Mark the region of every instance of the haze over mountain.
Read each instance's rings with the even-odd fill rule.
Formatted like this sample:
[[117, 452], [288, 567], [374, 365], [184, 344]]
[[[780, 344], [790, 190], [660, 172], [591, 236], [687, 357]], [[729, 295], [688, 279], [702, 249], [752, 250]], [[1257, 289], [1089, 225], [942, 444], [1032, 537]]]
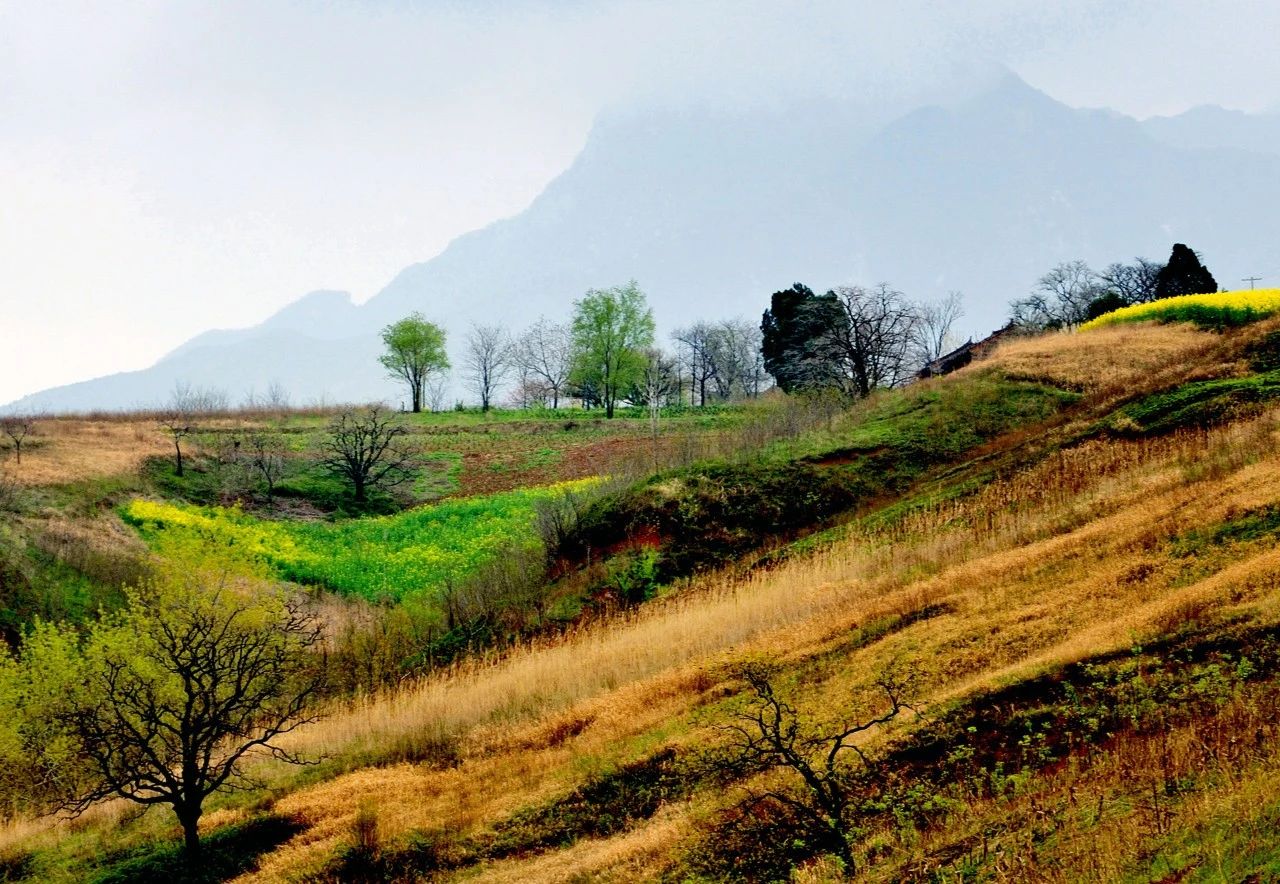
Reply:
[[1280, 154], [1280, 113], [1251, 114], [1210, 105], [1201, 105], [1175, 116], [1156, 116], [1143, 121], [1143, 129], [1157, 139], [1182, 148], [1211, 150], [1229, 148], [1269, 154]]
[[541, 315], [565, 319], [583, 291], [636, 279], [649, 297], [662, 332], [699, 318], [758, 317], [772, 291], [798, 280], [815, 287], [887, 281], [918, 299], [930, 299], [958, 289], [966, 295], [966, 332], [981, 334], [1002, 323], [1008, 301], [1025, 293], [1040, 274], [1059, 261], [1080, 258], [1099, 265], [1140, 255], [1163, 260], [1174, 241], [1190, 242], [1224, 283], [1254, 271], [1261, 256], [1274, 255], [1272, 214], [1280, 196], [1280, 154], [1263, 151], [1276, 118], [1209, 109], [1143, 123], [1110, 111], [1071, 109], [1008, 74], [980, 93], [946, 106], [922, 107], [889, 122], [834, 97], [767, 111], [694, 109], [608, 114], [598, 120], [577, 160], [522, 213], [458, 238], [438, 257], [406, 268], [368, 302], [357, 307], [344, 292], [313, 292], [251, 329], [204, 332], [147, 369], [34, 393], [11, 407], [36, 410], [123, 408], [161, 401], [178, 381], [223, 389], [234, 399], [278, 381], [299, 401], [397, 400], [399, 392], [376, 365], [378, 328], [416, 309], [447, 327], [456, 359], [469, 323], [499, 321], [516, 331]]

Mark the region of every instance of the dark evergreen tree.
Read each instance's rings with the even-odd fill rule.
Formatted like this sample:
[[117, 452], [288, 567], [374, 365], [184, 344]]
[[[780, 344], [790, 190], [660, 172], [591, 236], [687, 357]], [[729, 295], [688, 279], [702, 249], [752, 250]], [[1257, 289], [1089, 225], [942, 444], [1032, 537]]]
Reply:
[[1129, 305], [1129, 301], [1117, 292], [1110, 291], [1095, 299], [1087, 306], [1086, 319], [1091, 320], [1110, 312], [1120, 309]]
[[1173, 246], [1168, 264], [1159, 271], [1156, 282], [1156, 298], [1161, 299], [1181, 295], [1211, 293], [1219, 291], [1216, 280], [1202, 264], [1194, 251], [1184, 244], [1178, 243]]
[[772, 294], [770, 308], [764, 312], [761, 327], [762, 336], [761, 349], [765, 370], [774, 377], [779, 387], [788, 392], [798, 389], [822, 387], [839, 382], [839, 355], [828, 351], [829, 332], [845, 320], [834, 294], [817, 295], [805, 285], [797, 283], [788, 289]]

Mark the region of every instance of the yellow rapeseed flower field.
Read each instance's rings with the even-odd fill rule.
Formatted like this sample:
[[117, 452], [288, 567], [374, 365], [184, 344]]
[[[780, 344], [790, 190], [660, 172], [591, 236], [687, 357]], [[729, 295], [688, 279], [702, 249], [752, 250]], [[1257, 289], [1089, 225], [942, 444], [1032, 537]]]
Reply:
[[1240, 325], [1280, 313], [1280, 289], [1257, 289], [1179, 296], [1126, 307], [1103, 315], [1081, 326], [1079, 330], [1084, 331], [1117, 324], [1149, 321], [1172, 322], [1192, 322], [1198, 325], [1217, 328]]

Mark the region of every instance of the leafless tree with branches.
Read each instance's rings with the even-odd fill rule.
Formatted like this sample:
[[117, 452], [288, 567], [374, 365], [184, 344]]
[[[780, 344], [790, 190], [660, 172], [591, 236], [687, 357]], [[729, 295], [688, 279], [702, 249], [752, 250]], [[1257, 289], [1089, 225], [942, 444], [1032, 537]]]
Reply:
[[839, 287], [833, 290], [842, 321], [825, 330], [824, 348], [841, 366], [842, 382], [848, 392], [863, 398], [877, 388], [898, 386], [910, 377], [911, 346], [916, 337], [919, 318], [915, 306], [900, 292], [883, 283], [872, 288], [854, 287]]
[[718, 334], [714, 326], [709, 322], [699, 321], [685, 328], [677, 329], [673, 334], [673, 339], [679, 346], [681, 359], [690, 379], [690, 405], [706, 406], [708, 397], [708, 388], [711, 387], [717, 371], [717, 360]]
[[247, 441], [248, 453], [247, 463], [252, 473], [260, 479], [265, 489], [268, 504], [273, 503], [275, 487], [284, 476], [287, 463], [279, 435], [262, 430], [256, 430], [248, 435]]
[[380, 406], [372, 406], [362, 412], [347, 411], [335, 418], [330, 425], [328, 438], [324, 444], [325, 455], [320, 462], [323, 467], [351, 484], [356, 502], [365, 502], [371, 489], [389, 489], [412, 479], [418, 460], [406, 443], [408, 432], [404, 426], [385, 413]]
[[14, 452], [16, 465], [21, 465], [22, 459], [22, 447], [25, 440], [33, 431], [35, 427], [35, 419], [29, 414], [9, 414], [0, 417], [0, 431], [10, 440], [10, 444]]
[[708, 754], [706, 761], [714, 775], [732, 780], [780, 768], [792, 771], [800, 781], [798, 789], [779, 788], [751, 792], [741, 805], [747, 808], [770, 802], [786, 808], [803, 830], [795, 834], [841, 858], [848, 873], [855, 869], [850, 837], [856, 830], [850, 811], [852, 798], [850, 771], [845, 759], [852, 754], [862, 769], [871, 769], [874, 762], [858, 742], [860, 735], [891, 722], [905, 710], [915, 710], [908, 698], [909, 683], [889, 669], [875, 681], [887, 700], [887, 707], [878, 715], [821, 733], [804, 725], [796, 708], [777, 695], [767, 666], [747, 665], [738, 671], [751, 693], [752, 706], [720, 729], [729, 736], [726, 744]]
[[637, 398], [641, 398], [646, 409], [650, 424], [652, 451], [655, 465], [657, 469], [659, 425], [662, 407], [681, 394], [674, 360], [655, 347], [645, 351], [645, 361], [642, 371]]
[[512, 369], [514, 352], [510, 337], [505, 328], [498, 325], [477, 325], [472, 327], [466, 341], [466, 347], [463, 363], [467, 377], [480, 401], [482, 410], [487, 412], [491, 406], [495, 393]]
[[761, 332], [759, 326], [744, 319], [722, 320], [715, 325], [713, 340], [714, 381], [717, 398], [726, 401], [738, 397], [753, 397], [758, 395], [765, 376], [761, 351]]
[[954, 325], [964, 314], [962, 293], [953, 291], [940, 301], [919, 304], [913, 347], [915, 351], [914, 361], [921, 366], [926, 365], [953, 349], [958, 344], [953, 338]]
[[161, 428], [169, 434], [175, 449], [175, 472], [178, 477], [184, 476], [184, 463], [182, 447], [183, 440], [196, 433], [196, 417], [204, 408], [200, 392], [187, 384], [179, 383], [174, 388], [167, 403], [156, 411], [156, 420]]
[[1018, 327], [1030, 330], [1072, 329], [1086, 321], [1090, 304], [1106, 292], [1106, 287], [1098, 275], [1085, 262], [1077, 260], [1059, 264], [1039, 279], [1035, 289], [1029, 296], [1011, 303], [1011, 319]]
[[542, 390], [550, 399], [551, 408], [558, 408], [568, 386], [571, 363], [571, 335], [568, 326], [551, 322], [541, 318], [520, 336], [513, 349], [513, 361], [524, 375], [523, 385], [526, 395], [535, 390]]
[[1110, 265], [1097, 276], [1106, 291], [1115, 293], [1127, 303], [1132, 304], [1149, 302], [1156, 299], [1159, 273], [1164, 265], [1137, 256], [1131, 264], [1117, 262]]

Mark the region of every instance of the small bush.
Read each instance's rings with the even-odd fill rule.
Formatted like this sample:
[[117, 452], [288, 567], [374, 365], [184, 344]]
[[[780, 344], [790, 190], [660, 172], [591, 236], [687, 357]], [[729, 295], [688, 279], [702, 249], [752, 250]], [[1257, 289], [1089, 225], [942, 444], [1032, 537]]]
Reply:
[[1266, 373], [1280, 370], [1280, 331], [1272, 331], [1246, 347], [1244, 354], [1250, 366], [1255, 372]]
[[1194, 530], [1175, 538], [1172, 547], [1173, 554], [1182, 557], [1192, 556], [1208, 546], [1250, 541], [1280, 533], [1280, 505], [1273, 504], [1247, 511], [1212, 528], [1201, 530]]

